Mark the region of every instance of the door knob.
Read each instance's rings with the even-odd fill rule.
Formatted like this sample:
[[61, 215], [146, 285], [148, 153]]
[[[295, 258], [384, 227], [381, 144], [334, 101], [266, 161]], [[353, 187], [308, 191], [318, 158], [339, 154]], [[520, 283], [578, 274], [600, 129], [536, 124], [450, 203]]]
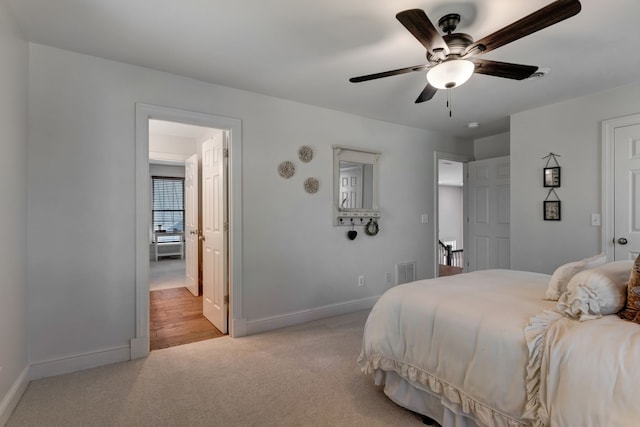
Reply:
[[617, 241], [618, 244], [622, 245], [626, 245], [628, 242], [626, 238], [619, 238]]

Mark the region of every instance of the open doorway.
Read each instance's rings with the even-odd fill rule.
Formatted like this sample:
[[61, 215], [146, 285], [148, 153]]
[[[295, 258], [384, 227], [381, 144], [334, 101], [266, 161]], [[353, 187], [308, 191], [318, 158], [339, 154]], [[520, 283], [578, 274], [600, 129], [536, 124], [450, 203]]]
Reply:
[[228, 170], [226, 220], [223, 224], [227, 241], [227, 248], [225, 269], [217, 269], [225, 272], [225, 281], [211, 299], [220, 310], [225, 330], [234, 337], [247, 335], [247, 322], [243, 315], [242, 300], [242, 279], [243, 275], [242, 258], [242, 195], [241, 191], [242, 171], [242, 120], [141, 103], [137, 103], [135, 110], [136, 134], [135, 138], [136, 156], [136, 212], [135, 251], [136, 255], [135, 302], [136, 312], [135, 335], [130, 341], [131, 359], [146, 357], [150, 352], [149, 327], [149, 257], [150, 227], [149, 130], [149, 119], [189, 124], [223, 130], [227, 151], [225, 161]]
[[162, 120], [149, 119], [149, 170], [151, 183], [150, 242], [150, 259], [149, 276], [150, 350], [154, 350], [224, 336], [226, 331], [222, 331], [207, 318], [205, 311], [207, 297], [203, 295], [202, 265], [202, 220], [203, 202], [212, 203], [211, 197], [204, 197], [202, 193], [202, 169], [203, 145], [209, 140], [222, 137], [223, 130]]
[[435, 176], [434, 183], [434, 223], [436, 242], [434, 265], [434, 277], [447, 276], [461, 273], [465, 271], [464, 249], [466, 238], [466, 229], [465, 225], [466, 209], [465, 203], [466, 197], [466, 190], [464, 185], [465, 163], [472, 160], [471, 156], [466, 156], [447, 153], [436, 152], [434, 156]]
[[462, 273], [464, 269], [464, 245], [463, 241], [464, 233], [464, 195], [463, 172], [463, 163], [446, 159], [440, 159], [438, 170], [438, 245], [439, 251], [438, 276], [448, 276]]

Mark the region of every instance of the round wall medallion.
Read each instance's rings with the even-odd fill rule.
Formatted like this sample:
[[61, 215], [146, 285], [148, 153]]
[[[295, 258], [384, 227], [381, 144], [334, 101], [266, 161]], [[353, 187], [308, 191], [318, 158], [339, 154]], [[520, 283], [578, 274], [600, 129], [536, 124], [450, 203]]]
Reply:
[[278, 172], [280, 176], [287, 179], [291, 177], [295, 174], [295, 165], [290, 161], [284, 161], [278, 165]]
[[304, 187], [306, 192], [312, 194], [316, 193], [318, 191], [319, 187], [319, 183], [317, 179], [315, 178], [307, 178], [304, 183]]
[[304, 145], [298, 150], [298, 156], [301, 161], [307, 163], [311, 161], [313, 157], [313, 151], [311, 147]]

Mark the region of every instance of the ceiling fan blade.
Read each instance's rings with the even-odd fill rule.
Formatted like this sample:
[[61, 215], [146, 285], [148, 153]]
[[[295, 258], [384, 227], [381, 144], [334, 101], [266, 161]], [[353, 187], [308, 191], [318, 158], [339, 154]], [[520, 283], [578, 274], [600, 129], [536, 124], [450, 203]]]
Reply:
[[435, 55], [442, 53], [446, 56], [450, 51], [443, 37], [429, 19], [424, 11], [420, 9], [410, 9], [398, 13], [396, 17], [405, 27], [431, 54]]
[[518, 80], [522, 80], [529, 77], [538, 70], [537, 66], [524, 65], [480, 59], [475, 58], [471, 60], [475, 65], [475, 73]]
[[424, 70], [428, 65], [417, 65], [419, 66], [408, 67], [400, 69], [383, 72], [367, 75], [350, 78], [349, 81], [353, 83], [363, 82], [366, 81], [381, 78], [402, 74], [411, 72]]
[[434, 87], [429, 84], [428, 83], [419, 96], [416, 100], [415, 103], [419, 103], [423, 102], [428, 101], [433, 98], [438, 89]]
[[476, 52], [473, 54], [485, 53], [550, 26], [569, 18], [579, 13], [581, 9], [581, 5], [579, 0], [558, 0], [529, 15], [487, 36], [468, 47], [466, 53]]

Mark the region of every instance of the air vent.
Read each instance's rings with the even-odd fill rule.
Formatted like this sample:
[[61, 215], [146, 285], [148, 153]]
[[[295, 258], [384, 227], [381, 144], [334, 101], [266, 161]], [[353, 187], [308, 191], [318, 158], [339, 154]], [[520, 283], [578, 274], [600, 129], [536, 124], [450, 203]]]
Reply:
[[407, 283], [415, 281], [416, 277], [416, 262], [408, 262], [404, 263], [400, 263], [396, 264], [396, 285]]

